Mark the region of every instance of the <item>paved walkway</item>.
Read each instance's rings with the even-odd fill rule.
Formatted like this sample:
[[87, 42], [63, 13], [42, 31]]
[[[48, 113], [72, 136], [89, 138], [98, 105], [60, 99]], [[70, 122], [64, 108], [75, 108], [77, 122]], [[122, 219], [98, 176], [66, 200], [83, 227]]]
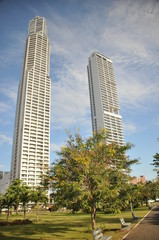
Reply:
[[133, 230], [131, 230], [129, 234], [124, 238], [122, 239], [127, 240], [159, 240], [159, 205], [156, 206], [156, 207], [152, 209], [152, 210]]

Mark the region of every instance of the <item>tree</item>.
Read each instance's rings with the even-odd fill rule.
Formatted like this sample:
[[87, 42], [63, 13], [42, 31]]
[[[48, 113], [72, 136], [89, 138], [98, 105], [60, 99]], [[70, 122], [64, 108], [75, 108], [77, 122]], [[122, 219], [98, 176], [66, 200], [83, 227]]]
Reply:
[[[154, 158], [153, 161], [152, 165], [155, 167], [154, 169], [157, 173], [158, 178], [159, 176], [159, 153], [157, 153], [152, 157]], [[158, 140], [159, 142], [159, 137]]]
[[127, 180], [123, 182], [125, 183], [119, 181], [117, 182], [116, 183], [116, 187], [115, 185], [113, 186], [105, 197], [105, 199], [102, 203], [101, 208], [105, 213], [117, 213], [129, 208], [132, 200], [131, 184], [130, 184]]
[[44, 191], [48, 191], [50, 186], [50, 174], [48, 170], [45, 174], [42, 174], [41, 179], [40, 185], [42, 189], [43, 188]]
[[0, 214], [1, 214], [3, 206], [3, 199], [4, 195], [2, 194], [0, 194]]
[[[144, 204], [142, 203], [146, 201], [145, 195], [146, 197], [146, 195], [145, 193], [144, 195], [143, 189], [145, 189], [145, 186], [143, 184], [139, 183], [136, 185], [132, 185], [131, 190], [131, 202], [133, 206], [134, 207], [138, 207]], [[146, 193], [146, 191], [144, 192]]]
[[46, 194], [43, 189], [39, 186], [40, 187], [38, 187], [35, 189], [31, 191], [31, 196], [30, 196], [32, 201], [34, 202], [36, 206], [37, 217], [37, 221], [38, 223], [39, 209], [39, 203], [45, 203], [45, 205], [48, 201], [48, 196], [47, 198]]
[[[150, 200], [151, 199], [156, 200], [157, 196], [158, 198], [159, 188], [159, 184], [158, 180], [154, 180], [156, 181], [148, 181], [144, 187], [143, 192], [143, 193], [146, 199], [146, 196], [147, 198], [147, 204], [149, 199]], [[147, 196], [146, 195], [147, 192]]]
[[7, 191], [7, 192], [11, 194], [13, 198], [13, 205], [16, 211], [16, 215], [18, 212], [18, 208], [20, 201], [21, 193], [21, 189], [22, 181], [18, 179], [15, 179], [9, 187]]
[[17, 179], [15, 179], [12, 184], [8, 187], [6, 194], [3, 196], [1, 202], [2, 200], [2, 205], [8, 209], [7, 216], [7, 220], [8, 222], [9, 214], [9, 210], [13, 205], [16, 210], [16, 214], [17, 212], [17, 211], [19, 204], [21, 200], [21, 184], [22, 184], [21, 180]]
[[6, 193], [2, 198], [2, 203], [3, 207], [4, 207], [8, 209], [7, 214], [7, 220], [8, 222], [10, 209], [13, 205], [14, 201], [14, 194], [12, 192], [8, 191]]
[[59, 207], [65, 207], [73, 211], [77, 211], [84, 207], [91, 212], [91, 217], [92, 229], [96, 229], [96, 208], [107, 199], [108, 194], [118, 196], [120, 191], [113, 182], [119, 183], [123, 181], [123, 179], [128, 179], [128, 174], [130, 171], [130, 167], [132, 164], [137, 162], [137, 160], [130, 160], [125, 154], [126, 150], [130, 149], [131, 145], [127, 144], [124, 146], [119, 146], [115, 143], [107, 144], [107, 135], [104, 130], [96, 133], [92, 136], [85, 140], [77, 133], [74, 138], [69, 132], [68, 136], [68, 140], [66, 144], [58, 153], [59, 159], [52, 166], [50, 172], [52, 180], [52, 184], [54, 199], [55, 203], [59, 205]]
[[30, 192], [31, 194], [30, 187], [24, 184], [22, 184], [21, 187], [21, 191], [20, 200], [22, 203], [24, 211], [24, 218], [25, 220], [26, 212], [26, 208], [28, 203], [31, 199]]
[[157, 173], [158, 178], [159, 176], [159, 153], [157, 153], [153, 156], [154, 160], [153, 158], [153, 164], [152, 165], [156, 168], [154, 169]]

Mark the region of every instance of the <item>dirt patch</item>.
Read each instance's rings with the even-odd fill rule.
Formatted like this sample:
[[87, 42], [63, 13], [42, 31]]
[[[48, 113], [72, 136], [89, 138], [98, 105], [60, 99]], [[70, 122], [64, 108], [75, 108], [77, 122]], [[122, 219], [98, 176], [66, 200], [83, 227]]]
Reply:
[[31, 224], [32, 222], [32, 221], [28, 219], [22, 220], [17, 219], [11, 222], [7, 222], [7, 221], [0, 222], [0, 226], [7, 226], [18, 225]]

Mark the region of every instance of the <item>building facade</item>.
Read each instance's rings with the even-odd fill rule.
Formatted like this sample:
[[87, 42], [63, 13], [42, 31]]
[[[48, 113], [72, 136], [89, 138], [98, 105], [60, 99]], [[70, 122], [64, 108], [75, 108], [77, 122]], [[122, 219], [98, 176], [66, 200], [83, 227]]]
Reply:
[[133, 177], [131, 183], [134, 185], [138, 185], [136, 184], [140, 183], [144, 185], [146, 184], [146, 179], [144, 175], [139, 176], [141, 177], [134, 177], [136, 176]]
[[0, 181], [3, 177], [3, 171], [0, 171]]
[[88, 75], [88, 82], [89, 86], [90, 104], [91, 109], [92, 127], [94, 133], [102, 129], [106, 129], [109, 135], [107, 140], [108, 144], [114, 142], [115, 142], [119, 145], [124, 145], [124, 138], [122, 122], [122, 118], [119, 111], [119, 103], [116, 83], [114, 74], [113, 63], [111, 59], [98, 52], [94, 52], [90, 57], [89, 56], [87, 69]]
[[50, 112], [51, 90], [51, 81], [49, 76], [50, 60], [50, 53], [46, 21], [44, 17], [37, 16], [29, 22], [28, 35], [26, 43], [23, 65], [22, 76], [19, 85], [17, 100], [15, 124], [14, 128], [14, 132], [11, 167], [11, 182], [15, 179], [20, 179], [29, 186], [36, 186], [40, 183], [42, 174], [44, 174], [49, 170], [50, 154]]
[[10, 172], [2, 172], [1, 170], [0, 174], [1, 172], [0, 185], [0, 192], [1, 194], [5, 194], [10, 184]]

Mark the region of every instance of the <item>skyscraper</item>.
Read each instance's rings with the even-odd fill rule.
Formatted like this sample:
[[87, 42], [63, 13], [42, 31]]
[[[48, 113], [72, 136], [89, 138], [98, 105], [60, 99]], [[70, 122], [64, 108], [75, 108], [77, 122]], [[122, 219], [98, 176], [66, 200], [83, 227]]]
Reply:
[[116, 84], [113, 67], [113, 63], [110, 58], [107, 57], [98, 52], [94, 52], [88, 59], [88, 64], [87, 68], [88, 74], [89, 92], [90, 96], [91, 116], [92, 120], [92, 128], [94, 132], [102, 129], [106, 129], [109, 133], [108, 139], [108, 143], [115, 142], [119, 145], [124, 145], [124, 139], [122, 123], [122, 118], [119, 112], [119, 103]]
[[26, 43], [23, 65], [22, 76], [19, 85], [17, 100], [16, 113], [14, 132], [11, 167], [11, 182], [17, 178], [23, 180], [23, 182], [30, 186], [37, 186], [41, 180], [41, 175], [48, 171], [50, 158], [50, 109], [51, 87], [51, 81], [49, 77], [50, 54], [49, 43], [47, 33], [47, 27], [45, 18], [37, 16], [29, 22], [28, 37]]

